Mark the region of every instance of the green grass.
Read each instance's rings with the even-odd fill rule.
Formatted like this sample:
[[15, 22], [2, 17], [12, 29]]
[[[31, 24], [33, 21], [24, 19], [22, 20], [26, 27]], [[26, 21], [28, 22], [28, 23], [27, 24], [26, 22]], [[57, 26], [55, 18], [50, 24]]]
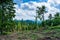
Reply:
[[47, 28], [49, 29], [60, 29], [60, 25], [56, 26], [53, 26]]
[[46, 35], [47, 37], [47, 35], [51, 37], [60, 37], [60, 25], [56, 26], [49, 27], [46, 29], [41, 32]]
[[[41, 31], [42, 30], [36, 30], [38, 29], [32, 30], [25, 30], [17, 32], [13, 37], [15, 37], [18, 39], [16, 40], [38, 40], [39, 39], [40, 40], [40, 38], [49, 37], [60, 37], [60, 25], [56, 26], [48, 27], [48, 28]], [[40, 27], [40, 29], [41, 29], [41, 28]], [[8, 33], [9, 35], [9, 32]], [[16, 38], [14, 38], [14, 39], [15, 39]]]

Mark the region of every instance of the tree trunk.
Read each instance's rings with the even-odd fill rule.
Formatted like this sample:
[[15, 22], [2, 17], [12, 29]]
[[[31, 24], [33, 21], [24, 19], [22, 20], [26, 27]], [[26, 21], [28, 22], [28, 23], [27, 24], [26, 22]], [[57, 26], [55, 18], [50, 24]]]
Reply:
[[44, 12], [42, 16], [43, 20], [43, 27], [45, 27], [44, 16]]

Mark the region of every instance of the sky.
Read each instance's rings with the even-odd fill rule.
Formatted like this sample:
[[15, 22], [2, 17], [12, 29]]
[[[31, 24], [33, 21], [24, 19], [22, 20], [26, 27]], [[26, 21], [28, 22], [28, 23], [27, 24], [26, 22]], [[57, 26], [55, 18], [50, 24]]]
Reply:
[[40, 7], [44, 5], [44, 7], [45, 5], [48, 12], [47, 13], [46, 12], [44, 16], [46, 20], [47, 19], [48, 19], [49, 14], [52, 14], [54, 17], [54, 15], [56, 12], [60, 12], [60, 0], [15, 0], [13, 1], [17, 4], [15, 5], [14, 5], [16, 13], [14, 14], [16, 15], [14, 19], [21, 20], [21, 19], [26, 20], [35, 20], [36, 12], [37, 7]]

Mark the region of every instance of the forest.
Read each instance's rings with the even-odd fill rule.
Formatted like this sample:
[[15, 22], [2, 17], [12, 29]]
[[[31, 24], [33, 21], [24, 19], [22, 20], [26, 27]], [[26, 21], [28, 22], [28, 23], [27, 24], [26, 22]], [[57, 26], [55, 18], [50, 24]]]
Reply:
[[[56, 12], [54, 16], [51, 14], [53, 13], [49, 14], [49, 15], [47, 20], [46, 21], [44, 16], [46, 12], [47, 13], [48, 11], [49, 10], [46, 11], [46, 7], [44, 5], [40, 7], [37, 7], [36, 12], [35, 21], [30, 20], [26, 20], [20, 19], [22, 20], [12, 19], [16, 16], [15, 13], [16, 12], [15, 9], [14, 5], [15, 5], [17, 4], [12, 1], [14, 0], [0, 0], [0, 39], [3, 40], [60, 40], [60, 12]], [[38, 21], [39, 18], [40, 21]]]

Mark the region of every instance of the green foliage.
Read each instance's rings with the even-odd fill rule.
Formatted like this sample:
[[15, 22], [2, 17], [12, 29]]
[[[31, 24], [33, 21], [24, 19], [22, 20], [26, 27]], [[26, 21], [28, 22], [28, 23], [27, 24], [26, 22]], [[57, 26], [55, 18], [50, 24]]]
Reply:
[[[38, 17], [39, 19], [44, 21], [44, 13], [46, 13], [46, 7], [44, 6], [40, 7], [36, 7], [38, 8], [37, 13], [38, 13]], [[42, 25], [45, 26], [45, 23], [43, 21]]]
[[53, 21], [53, 25], [56, 26], [56, 25], [60, 25], [60, 13], [58, 12], [57, 12], [54, 17]]
[[37, 11], [36, 9], [37, 13], [37, 15], [39, 19], [41, 19], [41, 15], [43, 20], [44, 20], [44, 14], [46, 11], [46, 7], [44, 6], [40, 7], [37, 7]]
[[[37, 29], [36, 24], [35, 22], [29, 22], [29, 23], [22, 21], [20, 21], [16, 20], [18, 21], [16, 25], [15, 29], [19, 31], [24, 30], [33, 30]], [[40, 24], [38, 24], [38, 27], [40, 27]]]
[[60, 25], [60, 13], [57, 12], [53, 18], [51, 13], [48, 18], [50, 18], [44, 22], [47, 24], [45, 25], [52, 26]]
[[21, 22], [18, 22], [17, 29], [18, 31], [22, 29], [21, 24]]
[[53, 22], [53, 26], [60, 25], [60, 19], [54, 19]]
[[58, 11], [55, 15], [54, 19], [60, 19], [60, 13]]
[[3, 34], [3, 32], [8, 32], [9, 31], [10, 32], [14, 30], [15, 26], [15, 21], [14, 23], [13, 19], [15, 16], [15, 14], [13, 13], [15, 13], [13, 0], [0, 0], [0, 33]]

